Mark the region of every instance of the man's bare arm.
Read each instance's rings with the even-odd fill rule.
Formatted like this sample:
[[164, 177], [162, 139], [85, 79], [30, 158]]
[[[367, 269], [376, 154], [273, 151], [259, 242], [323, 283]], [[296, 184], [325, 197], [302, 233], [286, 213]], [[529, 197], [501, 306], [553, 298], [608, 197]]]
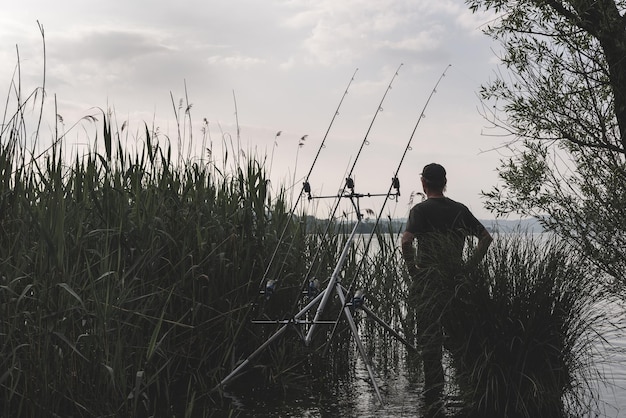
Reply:
[[493, 239], [489, 232], [485, 228], [479, 237], [478, 243], [471, 260], [477, 264], [483, 259], [486, 254], [489, 247]]
[[412, 276], [416, 274], [419, 268], [416, 264], [415, 259], [415, 253], [413, 243], [415, 236], [412, 232], [405, 231], [401, 238], [401, 243], [402, 255], [405, 262], [407, 266], [409, 272]]

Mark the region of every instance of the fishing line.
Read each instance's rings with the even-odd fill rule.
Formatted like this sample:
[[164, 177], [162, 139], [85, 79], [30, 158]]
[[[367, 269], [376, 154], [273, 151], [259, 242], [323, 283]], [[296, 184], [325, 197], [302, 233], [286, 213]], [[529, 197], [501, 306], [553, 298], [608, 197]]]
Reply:
[[[440, 83], [445, 76], [447, 71], [451, 65], [450, 63], [441, 74], [430, 93], [421, 111], [403, 152], [395, 172], [390, 186], [375, 222], [364, 250], [364, 254], [367, 254], [375, 233], [377, 229], [387, 202], [390, 198], [394, 189], [398, 190], [396, 196], [399, 196], [399, 185], [398, 174], [407, 154], [411, 149], [411, 143], [415, 135], [417, 129], [421, 121], [425, 116], [425, 112]], [[346, 293], [349, 294], [352, 290], [366, 258], [362, 257], [357, 266], [354, 274]], [[326, 347], [324, 351], [326, 353], [331, 340], [336, 331], [338, 322], [341, 315], [341, 309], [339, 315], [336, 321], [331, 334], [327, 341]]]

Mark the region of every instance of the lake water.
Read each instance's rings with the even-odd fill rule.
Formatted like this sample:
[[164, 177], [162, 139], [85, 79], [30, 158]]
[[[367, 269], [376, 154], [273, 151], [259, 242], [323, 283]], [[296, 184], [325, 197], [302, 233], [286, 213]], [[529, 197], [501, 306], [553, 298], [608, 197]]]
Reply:
[[[323, 392], [302, 390], [287, 392], [255, 389], [245, 393], [229, 393], [230, 408], [235, 416], [246, 417], [358, 417], [363, 418], [386, 417], [423, 417], [421, 395], [422, 389], [421, 378], [410, 371], [406, 364], [404, 356], [400, 355], [396, 365], [385, 368], [375, 363], [376, 378], [385, 404], [380, 405], [366, 369], [360, 359], [355, 363], [353, 374], [343, 381], [327, 382], [328, 390]], [[591, 383], [597, 385], [598, 395], [595, 417], [620, 418], [626, 417], [626, 337], [624, 333], [626, 328], [626, 310], [624, 306], [612, 305], [613, 326], [603, 332], [608, 344], [597, 349], [596, 365], [604, 377], [605, 382], [598, 380]], [[448, 415], [452, 416], [459, 403], [448, 389], [446, 399]], [[398, 350], [404, 352], [403, 347]]]
[[611, 318], [614, 322], [613, 327], [605, 332], [603, 336], [607, 339], [607, 345], [598, 349], [597, 364], [599, 370], [605, 374], [606, 384], [600, 384], [599, 391], [604, 413], [606, 417], [617, 418], [626, 417], [626, 304], [623, 303], [619, 304], [615, 303], [610, 309], [614, 314]]
[[[230, 408], [235, 416], [248, 417], [356, 417], [363, 418], [386, 417], [422, 417], [422, 381], [407, 366], [403, 355], [399, 355], [399, 360], [390, 367], [374, 363], [376, 377], [384, 402], [382, 407], [379, 402], [366, 369], [358, 356], [353, 373], [348, 379], [327, 383], [327, 389], [323, 393], [304, 390], [285, 393], [274, 390], [254, 390], [244, 393], [229, 393]], [[607, 343], [596, 347], [595, 365], [602, 378], [598, 377], [589, 383], [596, 388], [595, 410], [589, 416], [612, 418], [626, 418], [626, 303], [615, 302], [605, 307], [611, 323], [600, 331]], [[447, 413], [452, 416], [459, 404], [450, 387], [446, 395]], [[400, 347], [399, 352], [404, 353], [405, 349]]]

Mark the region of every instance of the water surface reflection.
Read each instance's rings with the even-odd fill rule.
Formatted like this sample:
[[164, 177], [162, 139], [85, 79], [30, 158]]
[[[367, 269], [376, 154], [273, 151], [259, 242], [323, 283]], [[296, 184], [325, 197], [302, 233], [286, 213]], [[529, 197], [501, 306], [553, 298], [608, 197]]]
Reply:
[[[235, 392], [226, 393], [229, 403], [224, 412], [226, 416], [249, 417], [352, 417], [368, 418], [389, 417], [407, 417], [424, 418], [422, 398], [422, 379], [420, 371], [407, 364], [405, 348], [396, 347], [395, 356], [390, 359], [374, 359], [378, 382], [385, 404], [380, 406], [367, 372], [359, 357], [354, 353], [350, 372], [333, 381], [329, 381], [330, 377], [318, 378], [319, 382], [308, 382], [297, 387], [278, 391], [274, 388], [260, 389], [245, 385]], [[607, 341], [602, 347], [598, 347], [597, 366], [607, 381], [591, 382], [598, 390], [598, 398], [592, 401], [594, 409], [589, 416], [595, 417], [618, 418], [626, 416], [626, 321], [624, 306], [612, 306], [613, 324], [602, 334]], [[448, 385], [445, 398], [445, 417], [459, 417], [460, 403], [454, 392], [452, 385]]]

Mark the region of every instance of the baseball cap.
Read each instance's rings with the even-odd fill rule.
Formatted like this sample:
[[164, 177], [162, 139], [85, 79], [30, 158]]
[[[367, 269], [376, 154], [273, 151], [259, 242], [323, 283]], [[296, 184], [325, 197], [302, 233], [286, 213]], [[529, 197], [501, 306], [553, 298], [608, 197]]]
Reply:
[[432, 163], [425, 166], [422, 171], [421, 176], [428, 181], [434, 183], [445, 184], [446, 180], [446, 172], [443, 166], [436, 163]]

